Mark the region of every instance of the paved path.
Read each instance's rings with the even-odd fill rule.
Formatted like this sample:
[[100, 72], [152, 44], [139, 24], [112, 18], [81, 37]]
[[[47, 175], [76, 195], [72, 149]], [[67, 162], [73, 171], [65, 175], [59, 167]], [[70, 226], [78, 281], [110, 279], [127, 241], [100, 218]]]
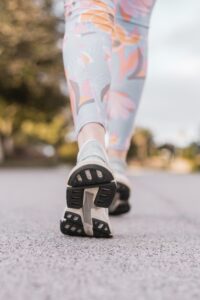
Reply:
[[163, 300], [181, 300], [200, 299], [200, 175], [177, 175], [159, 172], [135, 172], [131, 174], [134, 190], [132, 201], [133, 209], [131, 213], [125, 216], [111, 219], [116, 237], [108, 240], [66, 237], [60, 234], [59, 230], [58, 221], [64, 206], [65, 192], [64, 186], [67, 171], [63, 168], [54, 169], [0, 170], [0, 300], [58, 300], [62, 299], [69, 300], [123, 299], [138, 300], [142, 299]]

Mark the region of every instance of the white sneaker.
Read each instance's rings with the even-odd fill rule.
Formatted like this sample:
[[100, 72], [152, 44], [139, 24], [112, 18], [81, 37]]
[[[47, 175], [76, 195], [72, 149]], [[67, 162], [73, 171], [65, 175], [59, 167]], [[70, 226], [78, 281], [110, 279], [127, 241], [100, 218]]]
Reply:
[[117, 182], [117, 188], [115, 196], [109, 208], [109, 214], [112, 215], [118, 215], [126, 213], [130, 211], [131, 207], [129, 201], [130, 196], [131, 192], [131, 184], [126, 173], [127, 166], [125, 162], [119, 159], [115, 158], [111, 158], [110, 160], [110, 164], [114, 173], [115, 178]]
[[97, 140], [89, 140], [80, 148], [77, 158], [77, 164], [71, 171], [68, 177], [67, 184], [67, 191], [66, 195], [67, 201], [67, 206], [64, 212], [64, 215], [60, 223], [60, 229], [63, 234], [77, 236], [86, 236], [107, 238], [112, 236], [111, 228], [109, 220], [108, 209], [114, 197], [116, 190], [116, 181], [108, 163], [108, 158], [106, 152]]

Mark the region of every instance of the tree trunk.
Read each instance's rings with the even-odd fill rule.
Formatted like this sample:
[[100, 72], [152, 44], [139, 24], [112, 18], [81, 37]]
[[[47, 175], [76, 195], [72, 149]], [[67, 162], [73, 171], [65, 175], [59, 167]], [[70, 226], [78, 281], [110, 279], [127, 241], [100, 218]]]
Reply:
[[0, 134], [0, 164], [3, 163], [5, 157], [4, 153], [3, 140], [2, 136]]

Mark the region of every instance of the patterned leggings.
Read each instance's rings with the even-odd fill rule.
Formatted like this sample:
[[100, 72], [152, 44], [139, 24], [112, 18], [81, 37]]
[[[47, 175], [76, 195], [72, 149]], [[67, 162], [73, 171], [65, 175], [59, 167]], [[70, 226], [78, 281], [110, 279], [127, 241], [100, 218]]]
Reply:
[[90, 122], [100, 123], [105, 128], [108, 133], [109, 139], [109, 148], [117, 150], [128, 150], [133, 130], [134, 121], [143, 88], [147, 66], [147, 40], [150, 17], [155, 0], [65, 0], [65, 34], [63, 44], [63, 54], [65, 71], [69, 90], [72, 113], [75, 127], [76, 136], [84, 125]]

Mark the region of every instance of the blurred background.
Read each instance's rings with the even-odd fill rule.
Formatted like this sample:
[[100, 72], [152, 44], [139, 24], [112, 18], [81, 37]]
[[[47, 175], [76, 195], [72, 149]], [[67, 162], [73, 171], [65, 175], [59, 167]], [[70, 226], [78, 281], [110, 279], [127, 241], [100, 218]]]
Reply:
[[[77, 150], [77, 146], [73, 138], [73, 125], [63, 68], [61, 48], [64, 29], [63, 8], [63, 1], [43, 0], [1, 0], [0, 9], [0, 166], [33, 166], [42, 165], [53, 166], [63, 163], [75, 161]], [[200, 28], [200, 2], [195, 0], [178, 0], [170, 1], [158, 0], [152, 16], [149, 40], [149, 63], [148, 74], [142, 101], [137, 118], [135, 131], [129, 153], [129, 162], [135, 166], [142, 167], [168, 169], [177, 172], [190, 172], [200, 170], [200, 88], [199, 84], [200, 74], [200, 44], [199, 40]]]

